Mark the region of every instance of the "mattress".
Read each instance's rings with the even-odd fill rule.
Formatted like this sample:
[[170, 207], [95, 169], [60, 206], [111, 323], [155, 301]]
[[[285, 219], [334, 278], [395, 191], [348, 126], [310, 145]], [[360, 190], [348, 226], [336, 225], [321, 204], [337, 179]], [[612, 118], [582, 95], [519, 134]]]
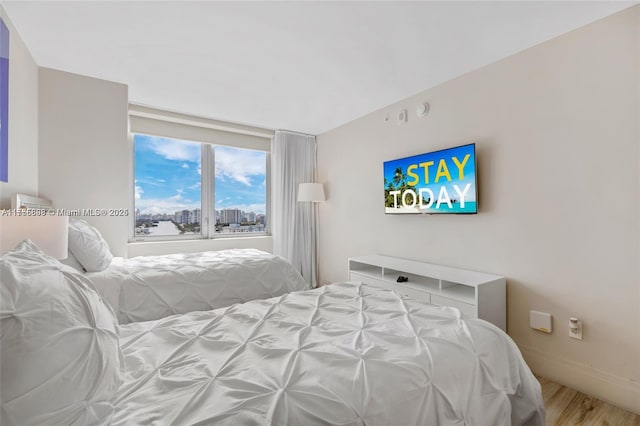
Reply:
[[309, 286], [289, 262], [278, 256], [256, 249], [234, 249], [228, 250], [153, 256], [143, 256], [127, 259], [116, 257], [105, 271], [86, 273], [104, 299], [112, 306], [121, 324], [137, 321], [154, 320], [175, 314], [201, 310], [209, 310], [255, 299], [263, 299], [281, 295], [293, 291], [309, 289]]
[[120, 331], [120, 342], [126, 365], [125, 381], [115, 397], [114, 425], [170, 424], [189, 425], [320, 425], [545, 425], [545, 416], [540, 387], [512, 340], [498, 328], [483, 320], [462, 318], [456, 308], [438, 307], [361, 283], [339, 283], [308, 291], [296, 292], [265, 300], [259, 300], [215, 310], [168, 317], [160, 320], [122, 325]]

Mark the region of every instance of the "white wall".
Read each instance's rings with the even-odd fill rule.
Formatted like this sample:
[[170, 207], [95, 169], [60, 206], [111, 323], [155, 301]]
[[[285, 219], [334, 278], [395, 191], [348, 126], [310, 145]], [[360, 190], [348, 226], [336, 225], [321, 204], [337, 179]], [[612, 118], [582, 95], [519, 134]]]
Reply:
[[[38, 178], [40, 195], [52, 200], [55, 207], [70, 209], [130, 209], [130, 188], [132, 180], [131, 149], [128, 139], [128, 90], [126, 85], [106, 81], [45, 68], [39, 68], [39, 174]], [[83, 217], [99, 229], [109, 244], [114, 256], [125, 256], [130, 217]]]
[[[320, 205], [319, 263], [321, 283], [347, 279], [347, 257], [374, 252], [506, 275], [508, 282], [508, 329], [535, 372], [632, 410], [640, 411], [640, 207], [640, 9], [639, 5], [382, 109], [318, 137], [319, 181], [325, 182], [329, 201]], [[384, 161], [472, 142], [477, 142], [480, 211], [478, 215], [400, 216], [384, 215], [382, 166]], [[555, 319], [553, 334], [543, 334], [528, 328], [528, 314], [531, 308], [552, 313]], [[584, 322], [584, 341], [568, 339], [568, 317], [577, 316]], [[414, 114], [417, 103], [430, 101], [432, 111], [422, 120]], [[409, 122], [398, 126], [393, 118], [402, 107], [409, 111]], [[385, 114], [391, 114], [392, 122], [384, 123]]]
[[0, 182], [0, 208], [6, 209], [11, 207], [11, 194], [18, 192], [38, 196], [38, 67], [22, 40], [5, 13], [4, 9], [0, 5], [0, 16], [7, 26], [10, 34], [9, 77], [9, 114], [8, 183]]

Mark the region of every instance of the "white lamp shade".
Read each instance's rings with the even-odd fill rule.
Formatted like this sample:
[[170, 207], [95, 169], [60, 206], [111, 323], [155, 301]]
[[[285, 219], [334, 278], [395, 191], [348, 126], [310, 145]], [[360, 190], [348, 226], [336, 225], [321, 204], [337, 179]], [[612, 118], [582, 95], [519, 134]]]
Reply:
[[325, 196], [324, 191], [323, 184], [319, 183], [300, 183], [299, 185], [298, 196], [297, 200], [300, 202], [318, 202], [325, 201]]
[[0, 254], [3, 254], [13, 249], [22, 241], [28, 239], [32, 240], [45, 254], [59, 259], [63, 259], [67, 257], [68, 249], [68, 217], [64, 216], [0, 216]]

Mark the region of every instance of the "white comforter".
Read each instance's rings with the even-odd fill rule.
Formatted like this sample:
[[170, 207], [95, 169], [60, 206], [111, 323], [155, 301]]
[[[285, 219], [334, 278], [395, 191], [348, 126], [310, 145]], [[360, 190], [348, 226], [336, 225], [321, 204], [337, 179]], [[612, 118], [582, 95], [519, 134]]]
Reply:
[[281, 295], [291, 291], [304, 290], [310, 288], [289, 262], [278, 256], [255, 249], [233, 249], [228, 250], [158, 256], [144, 256], [127, 259], [115, 258], [107, 270], [87, 274], [103, 297], [111, 304], [121, 324], [136, 321], [156, 320], [173, 314], [218, 308], [255, 299], [262, 299]]
[[258, 300], [208, 312], [196, 312], [151, 322], [129, 324], [121, 327], [120, 336], [126, 363], [126, 378], [115, 399], [114, 425], [255, 425], [259, 424], [292, 425], [332, 424], [337, 425], [544, 425], [545, 419], [540, 387], [511, 339], [495, 326], [481, 320], [462, 320], [457, 309], [433, 306], [364, 284], [341, 283], [266, 300]]

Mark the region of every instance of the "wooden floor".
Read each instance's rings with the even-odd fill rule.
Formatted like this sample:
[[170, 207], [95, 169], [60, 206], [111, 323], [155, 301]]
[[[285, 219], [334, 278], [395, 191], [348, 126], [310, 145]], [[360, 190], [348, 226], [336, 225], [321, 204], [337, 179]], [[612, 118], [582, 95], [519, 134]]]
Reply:
[[622, 426], [640, 426], [640, 415], [629, 412], [546, 379], [538, 377], [542, 387], [542, 392], [546, 410], [546, 422], [548, 426], [583, 425]]

